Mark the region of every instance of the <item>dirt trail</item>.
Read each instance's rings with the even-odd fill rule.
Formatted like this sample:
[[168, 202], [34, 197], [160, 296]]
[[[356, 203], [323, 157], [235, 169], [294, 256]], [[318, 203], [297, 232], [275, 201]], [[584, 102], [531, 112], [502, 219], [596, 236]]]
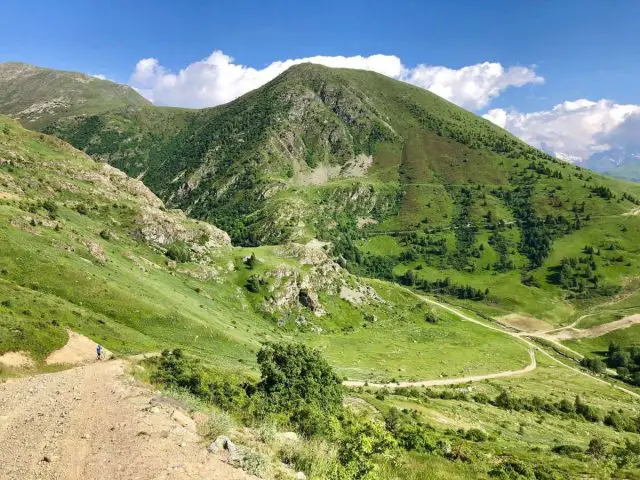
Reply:
[[[412, 382], [398, 382], [392, 385], [398, 387], [425, 387], [451, 385], [461, 384], [491, 379], [515, 376], [525, 374], [534, 370], [537, 366], [534, 350], [529, 351], [531, 361], [529, 365], [519, 370], [511, 371], [504, 371], [495, 373], [453, 378], [445, 378]], [[370, 387], [379, 388], [390, 387], [390, 384], [374, 383], [368, 383], [361, 381], [346, 381], [342, 383], [349, 387], [358, 387], [366, 385]]]
[[44, 374], [0, 384], [0, 479], [9, 480], [41, 479], [45, 480], [142, 479], [218, 479], [241, 480], [254, 478], [226, 464], [221, 456], [208, 453], [188, 418], [174, 415], [175, 408], [166, 403], [153, 404], [154, 400], [151, 390], [138, 384], [125, 373], [125, 362], [117, 360], [99, 362], [52, 374]]
[[640, 314], [635, 314], [623, 318], [619, 320], [607, 323], [586, 329], [578, 329], [573, 326], [564, 329], [558, 330], [551, 335], [559, 341], [582, 338], [593, 338], [601, 336], [616, 330], [625, 329], [640, 323]]
[[[547, 357], [554, 362], [567, 369], [575, 373], [589, 378], [602, 384], [609, 385], [635, 398], [640, 399], [640, 394], [621, 386], [615, 384], [585, 372], [579, 369], [568, 365], [549, 353], [541, 347], [526, 338], [529, 334], [525, 332], [512, 332], [495, 327], [467, 315], [455, 308], [448, 305], [418, 294], [407, 288], [401, 287], [406, 291], [426, 302], [437, 306], [452, 313], [462, 320], [471, 322], [491, 330], [500, 332], [510, 336], [526, 344], [530, 349], [530, 354], [537, 352]], [[537, 366], [534, 358], [534, 363], [521, 370], [502, 372], [486, 375], [498, 375], [501, 377], [506, 377], [524, 374], [522, 370], [533, 371]], [[457, 384], [469, 382], [463, 378], [450, 378], [448, 379], [438, 379], [434, 381], [451, 381], [447, 384]], [[375, 384], [379, 387], [392, 388], [401, 387], [403, 384], [391, 383], [386, 384]], [[354, 383], [358, 386], [363, 386], [364, 382], [351, 380], [344, 384]], [[434, 380], [427, 380], [419, 382], [415, 382], [415, 385], [421, 384], [423, 385]], [[500, 378], [495, 376], [491, 378]]]
[[[69, 338], [65, 346], [51, 353], [46, 359], [46, 364], [62, 364], [77, 365], [92, 362], [96, 360], [96, 343], [92, 340], [68, 329]], [[103, 348], [103, 358], [110, 358], [111, 352]]]

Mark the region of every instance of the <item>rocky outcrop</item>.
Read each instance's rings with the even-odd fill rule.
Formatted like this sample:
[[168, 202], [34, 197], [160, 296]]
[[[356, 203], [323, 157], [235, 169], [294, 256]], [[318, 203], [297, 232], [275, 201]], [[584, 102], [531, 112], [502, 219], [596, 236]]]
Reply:
[[325, 315], [326, 311], [320, 300], [320, 294], [338, 296], [356, 306], [372, 302], [384, 303], [371, 286], [363, 284], [350, 275], [331, 259], [329, 253], [331, 245], [314, 239], [306, 244], [290, 243], [281, 247], [277, 252], [281, 257], [294, 258], [302, 265], [308, 267], [302, 270], [284, 263], [264, 275], [269, 291], [269, 297], [263, 301], [263, 308], [270, 313], [294, 312], [301, 309], [309, 311], [318, 318]]
[[164, 246], [180, 241], [190, 244], [193, 251], [198, 254], [205, 254], [212, 250], [231, 247], [230, 237], [227, 233], [208, 223], [191, 220], [180, 210], [164, 211], [158, 208], [144, 207], [137, 218], [138, 223], [136, 229], [137, 234], [148, 243]]

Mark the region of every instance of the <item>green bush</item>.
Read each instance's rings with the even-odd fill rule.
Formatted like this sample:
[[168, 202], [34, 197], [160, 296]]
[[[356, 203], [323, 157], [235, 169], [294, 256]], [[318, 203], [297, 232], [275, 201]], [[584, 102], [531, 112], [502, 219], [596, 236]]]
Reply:
[[302, 471], [311, 479], [346, 479], [346, 475], [342, 466], [338, 461], [337, 456], [337, 447], [331, 443], [321, 440], [313, 440], [305, 442], [287, 443], [283, 445], [279, 452], [280, 459], [284, 464], [294, 466], [296, 471]]
[[253, 269], [255, 266], [257, 261], [256, 257], [254, 253], [253, 253], [243, 261], [248, 269]]
[[227, 378], [216, 378], [195, 359], [185, 357], [180, 349], [176, 349], [172, 351], [165, 350], [157, 361], [156, 368], [151, 378], [155, 383], [162, 384], [167, 387], [176, 387], [181, 388], [202, 399], [227, 411], [240, 413], [247, 404], [248, 397], [244, 387]]
[[237, 468], [241, 468], [248, 473], [259, 477], [263, 477], [268, 472], [270, 464], [269, 458], [264, 454], [254, 450], [243, 448], [239, 455], [231, 458], [230, 463]]
[[488, 440], [488, 435], [484, 432], [483, 431], [476, 428], [471, 428], [465, 433], [464, 438], [471, 441], [478, 442], [483, 442], [487, 440]]
[[508, 460], [503, 463], [489, 472], [489, 476], [507, 480], [536, 480], [536, 476], [532, 467], [522, 462], [514, 460]]
[[585, 368], [595, 373], [599, 374], [603, 373], [606, 369], [605, 363], [601, 360], [597, 358], [591, 357], [586, 357], [581, 360], [580, 364]]
[[296, 425], [300, 433], [307, 438], [319, 436], [331, 437], [334, 430], [332, 421], [335, 417], [325, 414], [327, 413], [314, 405], [300, 407], [295, 410], [290, 417], [291, 422]]
[[628, 428], [627, 424], [627, 420], [620, 412], [614, 411], [610, 411], [604, 418], [603, 423], [619, 431], [627, 430]]
[[189, 245], [183, 242], [175, 242], [169, 246], [166, 253], [166, 256], [175, 261], [179, 263], [186, 263], [191, 261], [191, 250]]
[[350, 477], [346, 478], [362, 479], [375, 470], [377, 457], [388, 455], [392, 451], [398, 447], [397, 443], [390, 433], [377, 423], [359, 420], [350, 423], [346, 427], [339, 445], [338, 458]]
[[579, 446], [575, 445], [564, 444], [558, 445], [552, 448], [552, 450], [555, 454], [569, 456], [579, 453], [583, 453], [583, 449]]
[[245, 286], [249, 292], [256, 293], [260, 292], [260, 280], [258, 276], [256, 275], [251, 275], [247, 280]]
[[42, 207], [48, 212], [49, 217], [55, 219], [57, 215], [58, 211], [58, 207], [55, 202], [54, 202], [50, 200], [47, 200], [42, 203]]
[[604, 443], [601, 439], [597, 438], [591, 439], [588, 447], [586, 453], [596, 458], [600, 458], [605, 456], [606, 452], [606, 447]]
[[209, 413], [209, 418], [206, 427], [206, 434], [208, 438], [213, 439], [223, 435], [228, 435], [231, 431], [235, 429], [235, 422], [233, 418], [229, 413], [222, 410], [214, 410]]
[[256, 388], [268, 399], [270, 408], [275, 412], [286, 411], [294, 411], [313, 406], [326, 413], [337, 413], [342, 409], [343, 389], [340, 378], [335, 374], [330, 366], [321, 356], [319, 352], [301, 344], [282, 344], [266, 343], [256, 356], [261, 373], [261, 379]]
[[424, 453], [433, 451], [435, 448], [432, 443], [430, 436], [434, 430], [428, 425], [420, 421], [417, 412], [413, 411], [401, 411], [393, 407], [386, 416], [385, 421], [385, 427], [393, 436], [401, 447], [409, 451], [415, 451]]

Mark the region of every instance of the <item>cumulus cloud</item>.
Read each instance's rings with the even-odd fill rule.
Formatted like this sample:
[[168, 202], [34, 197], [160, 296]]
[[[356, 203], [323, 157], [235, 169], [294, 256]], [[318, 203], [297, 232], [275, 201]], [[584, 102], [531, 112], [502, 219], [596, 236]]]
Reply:
[[465, 108], [478, 109], [483, 107], [509, 87], [518, 87], [531, 83], [540, 83], [544, 81], [531, 67], [511, 67], [506, 69], [499, 63], [483, 63], [456, 69], [438, 66], [420, 65], [414, 68], [406, 68], [398, 56], [378, 54], [369, 56], [318, 56], [274, 62], [260, 69], [235, 63], [233, 58], [220, 51], [214, 51], [210, 56], [200, 61], [192, 63], [175, 73], [161, 65], [158, 59], [148, 58], [139, 60], [129, 82], [143, 95], [156, 104], [192, 107], [212, 106], [228, 102], [268, 82], [293, 65], [308, 62], [332, 67], [351, 68], [374, 71], [427, 89]]
[[619, 145], [623, 135], [632, 136], [638, 124], [632, 123], [623, 130], [619, 131], [631, 119], [640, 114], [640, 105], [618, 104], [609, 100], [591, 101], [584, 98], [573, 101], [565, 101], [549, 110], [529, 113], [521, 113], [515, 110], [493, 109], [487, 112], [484, 117], [506, 129], [530, 144], [543, 149], [563, 160], [577, 162], [585, 160], [593, 154], [611, 149]]
[[478, 64], [464, 67], [459, 69], [455, 69], [439, 66], [420, 65], [408, 71], [405, 79], [409, 82], [427, 89], [457, 104], [473, 110], [480, 109], [488, 105], [493, 98], [499, 96], [501, 92], [509, 87], [519, 87], [529, 84], [543, 83], [544, 79], [536, 75], [534, 70], [524, 67], [511, 67], [505, 70], [501, 63], [493, 63], [485, 62]]
[[90, 76], [101, 80], [107, 80], [107, 77], [105, 75], [101, 74], [90, 74]]
[[621, 148], [631, 150], [640, 151], [640, 106], [636, 106], [634, 113], [629, 114], [620, 125], [610, 131], [597, 136], [598, 141]]

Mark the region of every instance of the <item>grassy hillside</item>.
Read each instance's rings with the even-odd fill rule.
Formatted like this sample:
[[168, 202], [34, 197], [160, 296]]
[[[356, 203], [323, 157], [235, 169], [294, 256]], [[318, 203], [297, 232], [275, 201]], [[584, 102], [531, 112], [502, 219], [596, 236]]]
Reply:
[[268, 84], [224, 106], [197, 111], [143, 107], [62, 119], [46, 128], [95, 157], [140, 178], [169, 205], [183, 208], [190, 216], [211, 221], [229, 232], [235, 244], [251, 246], [317, 238], [333, 243], [333, 256], [355, 274], [403, 282], [427, 292], [450, 295], [496, 316], [517, 312], [532, 314], [554, 324], [561, 324], [591, 305], [613, 297], [638, 268], [633, 240], [638, 230], [637, 217], [628, 214], [639, 205], [640, 186], [608, 178], [562, 163], [528, 146], [496, 126], [424, 90], [369, 72], [302, 65], [292, 68]]
[[68, 72], [43, 68], [16, 62], [0, 63], [0, 113], [13, 117], [29, 128], [39, 129], [59, 118], [73, 115], [100, 113], [113, 108], [146, 105], [150, 103], [130, 87], [76, 72]]
[[[529, 361], [525, 347], [512, 339], [465, 323], [445, 312], [436, 311], [439, 322], [427, 323], [424, 316], [433, 309], [409, 293], [393, 285], [381, 283], [372, 286], [348, 274], [331, 260], [321, 244], [288, 244], [283, 246], [233, 249], [226, 234], [212, 225], [186, 218], [182, 212], [169, 210], [145, 186], [107, 165], [97, 163], [56, 138], [24, 130], [3, 116], [0, 125], [0, 351], [28, 350], [38, 361], [65, 342], [67, 326], [103, 341], [110, 350], [124, 354], [179, 346], [221, 368], [252, 372], [255, 348], [264, 340], [299, 339], [320, 346], [341, 374], [358, 379], [410, 379], [442, 375], [457, 376], [523, 367]], [[487, 351], [502, 351], [499, 356], [488, 356]], [[365, 343], [369, 353], [360, 355]]]

